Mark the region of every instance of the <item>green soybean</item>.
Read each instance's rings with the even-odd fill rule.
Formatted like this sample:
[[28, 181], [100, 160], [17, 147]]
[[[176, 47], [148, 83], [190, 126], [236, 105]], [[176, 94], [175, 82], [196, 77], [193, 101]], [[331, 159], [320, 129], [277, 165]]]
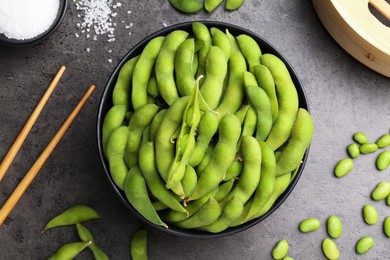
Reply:
[[124, 188], [125, 194], [128, 200], [131, 204], [144, 218], [153, 223], [157, 225], [164, 226], [162, 227], [168, 228], [168, 226], [161, 220], [153, 206], [150, 200], [146, 183], [144, 178], [142, 175], [140, 170], [138, 166], [134, 166], [136, 167], [131, 168], [128, 173], [125, 180]]
[[278, 116], [272, 127], [266, 142], [271, 146], [274, 151], [277, 149], [287, 141], [289, 137], [295, 121], [298, 110], [298, 94], [289, 72], [284, 62], [275, 55], [266, 53], [261, 56], [261, 64], [268, 68], [274, 78], [278, 100], [279, 111]]
[[390, 194], [390, 182], [385, 181], [381, 181], [372, 192], [371, 195], [372, 199], [376, 201], [378, 201], [386, 199]]
[[108, 260], [109, 258], [105, 253], [105, 252], [100, 249], [95, 243], [93, 237], [91, 233], [86, 227], [79, 223], [76, 223], [76, 226], [79, 237], [83, 242], [87, 242], [91, 241], [92, 243], [88, 246], [89, 248], [93, 254], [95, 259], [98, 260]]
[[178, 91], [175, 83], [174, 74], [174, 68], [175, 54], [178, 47], [186, 40], [188, 36], [188, 32], [181, 30], [176, 30], [169, 33], [162, 44], [159, 54], [156, 60], [155, 67], [155, 72], [158, 84], [158, 89], [161, 96], [165, 101], [168, 105], [172, 105], [174, 101], [179, 98]]
[[111, 107], [105, 116], [103, 121], [102, 130], [102, 146], [104, 154], [107, 156], [107, 143], [109, 138], [113, 132], [115, 130], [121, 126], [124, 122], [126, 114], [126, 106], [124, 105], [116, 105], [112, 107]]
[[327, 221], [327, 231], [330, 237], [334, 238], [335, 239], [339, 238], [341, 236], [343, 227], [342, 228], [342, 223], [339, 217], [333, 215], [329, 217]]
[[345, 158], [341, 160], [336, 164], [334, 171], [335, 176], [341, 178], [339, 177], [343, 177], [347, 174], [353, 169], [354, 165], [353, 160], [349, 158]]
[[77, 223], [81, 223], [89, 220], [94, 219], [100, 218], [99, 214], [92, 208], [86, 205], [76, 205], [69, 208], [57, 216], [51, 219], [42, 230], [42, 233], [51, 228], [52, 228], [60, 226], [72, 225]]
[[380, 153], [377, 157], [376, 161], [376, 165], [377, 169], [382, 171], [386, 169], [387, 169], [390, 164], [390, 150], [388, 150]]
[[196, 83], [193, 74], [193, 66], [195, 50], [195, 42], [193, 38], [188, 38], [178, 47], [176, 52], [175, 59], [175, 77], [178, 90], [180, 96], [187, 96], [191, 95], [193, 89]]
[[303, 233], [306, 233], [316, 231], [320, 226], [320, 222], [318, 219], [314, 218], [308, 218], [300, 222], [299, 226], [299, 230]]
[[327, 238], [323, 240], [322, 245], [322, 249], [325, 256], [330, 260], [335, 260], [339, 259], [339, 254], [340, 256], [339, 250], [336, 243], [332, 240], [328, 238]]
[[284, 260], [294, 260], [294, 258], [287, 256], [282, 259]]
[[357, 244], [356, 245], [356, 252], [359, 254], [364, 254], [368, 252], [374, 245], [374, 240], [373, 238], [369, 236], [365, 236], [358, 240]]
[[134, 111], [135, 110], [140, 107], [148, 103], [147, 100], [148, 93], [147, 92], [147, 88], [149, 80], [155, 64], [156, 59], [159, 54], [162, 44], [165, 38], [164, 36], [159, 36], [152, 39], [147, 43], [142, 52], [136, 64], [133, 72], [132, 81], [132, 87], [131, 98]]
[[365, 222], [369, 225], [373, 225], [377, 223], [378, 219], [378, 213], [376, 209], [373, 205], [369, 204], [368, 204], [363, 207], [363, 217]]
[[134, 233], [131, 239], [130, 246], [130, 253], [133, 260], [146, 260], [148, 259], [147, 248], [147, 233], [146, 229], [140, 229]]
[[390, 216], [389, 216], [387, 217], [386, 217], [383, 223], [383, 229], [386, 236], [390, 238]]
[[60, 247], [54, 255], [48, 258], [50, 260], [66, 260], [75, 258], [76, 256], [88, 246], [93, 242], [89, 241], [87, 242], [74, 242], [66, 244]]
[[245, 1], [246, 0], [226, 0], [225, 9], [231, 11], [233, 11], [239, 9]]
[[197, 12], [201, 10], [203, 6], [203, 5], [200, 1], [196, 0], [169, 0], [169, 1], [174, 8], [184, 13], [188, 13], [188, 14]]
[[381, 136], [377, 139], [376, 143], [379, 148], [384, 148], [390, 145], [390, 134], [385, 134]]
[[224, 53], [227, 61], [229, 60], [231, 55], [232, 49], [228, 36], [222, 31], [219, 29], [215, 27], [211, 27], [210, 30], [212, 37], [212, 45], [215, 46], [219, 47]]
[[205, 10], [210, 13], [216, 8], [224, 1], [222, 0], [205, 0], [204, 3]]
[[373, 153], [378, 150], [378, 147], [376, 143], [365, 143], [360, 146], [360, 153], [365, 154]]
[[273, 259], [283, 259], [287, 254], [289, 249], [289, 245], [287, 241], [288, 240], [283, 239], [279, 241], [278, 242], [275, 246], [272, 251], [272, 255]]
[[353, 140], [359, 144], [363, 144], [368, 143], [368, 139], [367, 135], [362, 132], [355, 132], [353, 136]]
[[297, 168], [300, 164], [306, 150], [310, 144], [314, 131], [314, 126], [312, 118], [308, 111], [302, 108], [299, 108], [295, 122], [291, 132], [291, 135], [286, 145], [283, 149], [281, 154], [277, 161], [276, 166], [276, 175], [279, 176], [290, 172]]
[[208, 28], [204, 23], [200, 22], [194, 22], [193, 21], [192, 26], [193, 35], [196, 41], [200, 43], [200, 48], [198, 51], [198, 64], [197, 77], [202, 76], [200, 75], [205, 75], [206, 64], [206, 60], [210, 49], [212, 40], [211, 38], [211, 34]]
[[247, 64], [250, 73], [254, 73], [254, 67], [259, 64], [260, 64], [260, 58], [262, 54], [262, 52], [257, 42], [250, 36], [246, 34], [242, 34], [236, 37], [238, 45], [244, 56], [247, 62]]
[[349, 145], [348, 144], [347, 151], [348, 155], [352, 158], [354, 159], [358, 157], [360, 154], [360, 150], [358, 144], [354, 143], [353, 143]]

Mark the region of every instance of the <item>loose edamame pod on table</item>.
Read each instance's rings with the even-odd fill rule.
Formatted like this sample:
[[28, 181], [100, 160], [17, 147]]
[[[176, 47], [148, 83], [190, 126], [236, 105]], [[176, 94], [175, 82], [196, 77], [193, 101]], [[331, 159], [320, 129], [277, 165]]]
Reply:
[[81, 223], [90, 220], [100, 218], [100, 215], [92, 208], [86, 205], [74, 205], [67, 209], [63, 212], [50, 220], [43, 229], [42, 233], [49, 229], [60, 226], [72, 225], [77, 223]]
[[214, 9], [218, 7], [223, 1], [224, 0], [205, 0], [204, 3], [205, 10], [210, 13], [210, 12], [214, 11]]
[[92, 235], [88, 229], [83, 225], [79, 223], [76, 223], [77, 230], [79, 237], [83, 242], [87, 242], [91, 241], [91, 244], [87, 247], [90, 249], [94, 256], [95, 260], [108, 260], [109, 258], [105, 253], [105, 252], [100, 249], [95, 243]]
[[174, 8], [184, 13], [188, 13], [189, 14], [194, 13], [199, 11], [203, 8], [203, 4], [198, 0], [169, 0], [169, 1]]
[[56, 253], [52, 256], [47, 259], [49, 260], [67, 260], [75, 258], [76, 256], [88, 246], [93, 242], [91, 241], [87, 241], [89, 242], [72, 242], [64, 245], [60, 247]]
[[147, 233], [146, 229], [140, 229], [134, 233], [131, 239], [130, 246], [130, 253], [133, 260], [146, 260], [148, 259], [147, 248]]
[[225, 9], [231, 11], [237, 10], [238, 9], [242, 6], [245, 1], [246, 0], [226, 0]]

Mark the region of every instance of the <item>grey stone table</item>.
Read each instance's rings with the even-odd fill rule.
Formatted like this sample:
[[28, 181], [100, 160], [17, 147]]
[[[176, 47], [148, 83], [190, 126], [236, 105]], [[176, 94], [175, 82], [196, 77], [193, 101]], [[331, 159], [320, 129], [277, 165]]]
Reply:
[[[370, 201], [370, 192], [380, 180], [390, 180], [389, 171], [380, 172], [375, 169], [375, 154], [362, 156], [356, 161], [354, 170], [344, 179], [336, 179], [333, 175], [333, 167], [338, 160], [346, 156], [345, 148], [352, 141], [351, 136], [356, 131], [363, 131], [373, 140], [383, 133], [388, 133], [390, 126], [390, 80], [363, 66], [345, 52], [330, 36], [320, 22], [310, 1], [294, 0], [267, 1], [259, 0], [247, 0], [238, 12], [225, 12], [222, 7], [210, 14], [203, 11], [195, 15], [184, 15], [175, 11], [166, 0], [124, 1], [116, 8], [114, 42], [106, 35], [94, 35], [83, 30], [81, 10], [76, 9], [77, 0], [69, 1], [67, 14], [64, 21], [54, 35], [37, 46], [17, 49], [0, 47], [0, 158], [4, 156], [60, 66], [66, 64], [67, 70], [0, 185], [0, 203], [3, 203], [31, 166], [90, 84], [96, 84], [97, 89], [27, 191], [0, 229], [0, 259], [45, 259], [56, 251], [59, 246], [78, 239], [74, 227], [64, 227], [41, 234], [40, 230], [48, 220], [70, 206], [83, 203], [92, 206], [101, 214], [101, 219], [85, 223], [94, 235], [97, 244], [114, 259], [129, 259], [129, 245], [132, 234], [143, 225], [120, 201], [109, 186], [98, 156], [95, 125], [98, 105], [105, 83], [116, 64], [138, 42], [153, 32], [178, 22], [194, 20], [212, 20], [232, 23], [246, 28], [262, 36], [280, 50], [295, 69], [307, 93], [316, 128], [308, 161], [302, 176], [290, 196], [269, 218], [248, 230], [228, 237], [209, 240], [198, 240], [176, 237], [153, 229], [149, 230], [149, 259], [271, 259], [271, 250], [277, 241], [284, 238], [290, 242], [289, 255], [297, 259], [324, 259], [321, 249], [321, 242], [327, 236], [324, 223], [329, 215], [338, 215], [344, 223], [344, 233], [337, 241], [343, 259], [387, 259], [390, 253], [389, 240], [382, 232], [382, 220], [390, 214], [390, 208], [383, 203]], [[361, 210], [366, 203], [374, 203], [380, 215], [378, 225], [368, 226], [362, 221]], [[298, 230], [298, 223], [306, 217], [318, 217], [323, 226], [313, 234], [301, 234]], [[373, 236], [376, 244], [370, 252], [361, 257], [354, 252], [356, 240], [365, 235]], [[77, 259], [92, 259], [90, 252], [85, 251]]]

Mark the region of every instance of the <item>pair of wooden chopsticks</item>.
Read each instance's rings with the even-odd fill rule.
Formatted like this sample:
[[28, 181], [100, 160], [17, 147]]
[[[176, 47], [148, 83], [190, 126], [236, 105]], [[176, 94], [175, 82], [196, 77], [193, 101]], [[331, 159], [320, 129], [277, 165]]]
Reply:
[[[4, 204], [0, 210], [0, 225], [3, 223], [36, 176], [65, 133], [72, 123], [96, 87], [92, 84], [55, 135], [22, 180]], [[44, 94], [20, 133], [16, 139], [0, 165], [0, 181], [1, 181], [20, 148], [45, 105], [48, 99], [58, 83], [64, 72], [67, 67], [62, 66]]]

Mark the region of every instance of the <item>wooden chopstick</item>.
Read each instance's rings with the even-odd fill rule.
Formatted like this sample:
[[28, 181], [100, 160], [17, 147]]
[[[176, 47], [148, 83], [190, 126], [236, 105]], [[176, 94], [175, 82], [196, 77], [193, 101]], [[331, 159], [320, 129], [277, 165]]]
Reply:
[[384, 0], [369, 0], [369, 4], [370, 3], [383, 15], [388, 19], [390, 20], [390, 5]]
[[21, 131], [1, 163], [0, 168], [0, 181], [2, 180], [5, 174], [15, 157], [30, 131], [37, 119], [45, 105], [48, 99], [52, 93], [58, 83], [64, 72], [66, 68], [65, 66], [62, 66], [49, 86], [42, 97], [35, 109], [32, 113]]
[[82, 108], [96, 87], [92, 84], [87, 91], [74, 109], [50, 142], [27, 173], [25, 176], [4, 204], [0, 210], [0, 225], [2, 224], [13, 209], [26, 190], [34, 179], [39, 171], [42, 167], [61, 139], [65, 133], [72, 123], [75, 118]]

